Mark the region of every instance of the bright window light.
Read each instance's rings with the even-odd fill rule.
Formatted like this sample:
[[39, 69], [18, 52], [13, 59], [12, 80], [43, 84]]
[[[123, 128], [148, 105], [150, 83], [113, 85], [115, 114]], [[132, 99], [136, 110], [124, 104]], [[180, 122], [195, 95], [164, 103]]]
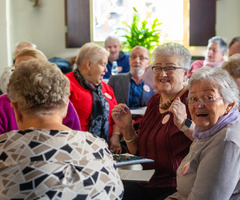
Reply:
[[183, 8], [184, 0], [93, 0], [93, 40], [96, 42], [103, 42], [108, 35], [116, 35], [122, 39], [120, 36], [125, 33], [116, 30], [118, 29], [116, 28], [125, 27], [122, 22], [124, 21], [128, 24], [132, 24], [132, 17], [134, 12], [132, 7], [135, 7], [140, 15], [141, 20], [147, 19], [150, 24], [156, 17], [163, 24], [159, 27], [162, 34], [162, 40], [167, 41], [183, 41]]

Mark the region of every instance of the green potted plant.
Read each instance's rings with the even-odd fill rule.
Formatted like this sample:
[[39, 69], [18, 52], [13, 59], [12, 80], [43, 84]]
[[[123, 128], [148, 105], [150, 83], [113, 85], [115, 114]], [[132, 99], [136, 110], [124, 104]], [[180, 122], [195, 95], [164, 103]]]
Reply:
[[127, 27], [123, 28], [118, 28], [118, 30], [122, 30], [127, 34], [125, 34], [120, 37], [124, 37], [126, 40], [122, 42], [123, 48], [127, 50], [127, 51], [131, 51], [132, 48], [137, 45], [146, 47], [149, 51], [150, 52], [158, 45], [160, 44], [160, 40], [161, 33], [159, 29], [159, 27], [162, 23], [159, 22], [157, 18], [154, 20], [152, 24], [148, 23], [148, 21], [146, 20], [140, 21], [140, 17], [138, 12], [135, 7], [133, 7], [134, 11], [133, 19], [131, 24], [130, 25], [125, 22], [121, 22]]

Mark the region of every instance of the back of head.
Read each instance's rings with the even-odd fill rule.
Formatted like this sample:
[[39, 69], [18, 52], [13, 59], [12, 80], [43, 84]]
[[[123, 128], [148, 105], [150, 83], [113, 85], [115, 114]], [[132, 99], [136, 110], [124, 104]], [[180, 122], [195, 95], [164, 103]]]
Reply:
[[8, 85], [7, 92], [11, 102], [17, 103], [19, 110], [25, 113], [32, 114], [46, 114], [53, 112], [54, 109], [61, 109], [67, 102], [70, 94], [69, 89], [69, 81], [55, 64], [44, 60], [31, 59], [20, 63], [13, 73], [11, 77]]
[[22, 42], [21, 42], [16, 45], [15, 52], [15, 58], [17, 56], [19, 52], [26, 48], [31, 48], [36, 49], [36, 45], [30, 42], [24, 41]]
[[222, 69], [227, 70], [230, 75], [235, 78], [240, 78], [240, 54], [235, 54], [231, 56], [228, 61], [225, 61], [222, 66]]
[[228, 47], [227, 44], [223, 38], [219, 36], [215, 36], [211, 38], [208, 40], [208, 45], [212, 43], [215, 43], [219, 45], [221, 52], [227, 52]]
[[92, 42], [84, 44], [82, 47], [81, 47], [78, 55], [76, 61], [77, 66], [81, 66], [82, 65], [84, 61], [88, 60], [94, 63], [95, 63], [101, 59], [104, 56], [108, 57], [109, 56], [109, 52], [104, 48]]
[[181, 67], [183, 67], [186, 69], [190, 69], [191, 61], [191, 55], [189, 51], [184, 45], [177, 43], [164, 43], [156, 48], [153, 53], [152, 56], [153, 63], [154, 63], [157, 57], [162, 56], [176, 56]]
[[195, 71], [192, 75], [188, 82], [188, 87], [190, 90], [192, 86], [195, 82], [200, 81], [206, 81], [210, 83], [208, 84], [218, 88], [222, 96], [225, 103], [229, 104], [235, 102], [235, 108], [238, 108], [239, 102], [239, 92], [238, 87], [235, 82], [226, 70], [221, 69], [217, 68], [213, 68], [208, 66], [203, 66]]
[[27, 56], [31, 57], [35, 59], [39, 59], [46, 60], [47, 62], [47, 57], [39, 50], [35, 49], [27, 48], [25, 49], [24, 49], [18, 53], [18, 54], [15, 58], [15, 60], [20, 57], [24, 57]]
[[238, 36], [239, 37], [235, 37], [230, 41], [229, 45], [229, 49], [234, 43], [238, 43], [240, 47], [240, 37]]

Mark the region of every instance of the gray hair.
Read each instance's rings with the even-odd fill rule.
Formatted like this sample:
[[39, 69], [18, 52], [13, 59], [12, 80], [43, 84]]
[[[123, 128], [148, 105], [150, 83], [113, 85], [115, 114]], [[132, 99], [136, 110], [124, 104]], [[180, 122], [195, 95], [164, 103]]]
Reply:
[[7, 90], [8, 95], [11, 101], [18, 104], [18, 108], [23, 112], [29, 114], [35, 114], [40, 115], [47, 114], [51, 114], [54, 110], [59, 109], [63, 112], [65, 111], [65, 105], [67, 104], [68, 98], [70, 94], [69, 85], [69, 81], [67, 78], [55, 64], [47, 61], [35, 59], [30, 60], [21, 62], [19, 65], [11, 75]]
[[228, 48], [227, 44], [223, 38], [219, 36], [215, 36], [211, 38], [208, 40], [208, 45], [212, 43], [215, 43], [219, 45], [221, 52], [227, 52]]
[[177, 56], [178, 61], [181, 67], [183, 67], [186, 69], [190, 69], [191, 61], [191, 55], [188, 49], [181, 44], [175, 43], [165, 43], [157, 47], [154, 51], [152, 55], [152, 63], [154, 63], [157, 57], [162, 56]]
[[223, 98], [224, 102], [228, 104], [235, 102], [234, 108], [238, 108], [239, 102], [239, 92], [237, 84], [235, 82], [226, 70], [205, 66], [198, 69], [194, 72], [189, 80], [188, 85], [189, 91], [193, 85], [196, 81], [202, 80], [207, 81], [215, 87], [218, 88], [220, 93]]
[[110, 35], [111, 36], [107, 36], [105, 40], [104, 45], [106, 48], [106, 42], [109, 40], [114, 40], [118, 42], [120, 46], [121, 44], [121, 43], [120, 39], [116, 36]]
[[78, 55], [76, 61], [77, 66], [81, 66], [85, 60], [89, 60], [94, 63], [98, 62], [103, 56], [109, 57], [109, 53], [105, 48], [98, 45], [92, 42], [84, 44], [82, 47], [81, 47]]

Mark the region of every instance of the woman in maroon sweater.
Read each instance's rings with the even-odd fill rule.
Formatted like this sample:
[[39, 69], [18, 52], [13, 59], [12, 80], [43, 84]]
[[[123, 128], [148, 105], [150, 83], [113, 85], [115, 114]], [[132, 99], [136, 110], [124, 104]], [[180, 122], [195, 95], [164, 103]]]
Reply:
[[187, 78], [188, 70], [190, 66], [191, 56], [188, 50], [182, 45], [175, 43], [167, 43], [156, 48], [153, 54], [153, 64], [152, 69], [154, 73], [155, 83], [155, 89], [158, 93], [149, 100], [146, 112], [143, 118], [137, 136], [131, 124], [131, 115], [127, 106], [123, 104], [119, 104], [113, 109], [112, 114], [115, 123], [120, 127], [130, 153], [139, 155], [148, 158], [153, 159], [154, 163], [143, 164], [143, 169], [155, 169], [155, 173], [149, 183], [139, 184], [125, 185], [125, 192], [124, 199], [163, 199], [169, 194], [175, 192], [176, 188], [176, 171], [181, 161], [189, 151], [189, 147], [191, 143], [193, 129], [194, 125], [190, 119], [190, 115], [187, 108], [185, 100], [188, 92], [185, 85]]

